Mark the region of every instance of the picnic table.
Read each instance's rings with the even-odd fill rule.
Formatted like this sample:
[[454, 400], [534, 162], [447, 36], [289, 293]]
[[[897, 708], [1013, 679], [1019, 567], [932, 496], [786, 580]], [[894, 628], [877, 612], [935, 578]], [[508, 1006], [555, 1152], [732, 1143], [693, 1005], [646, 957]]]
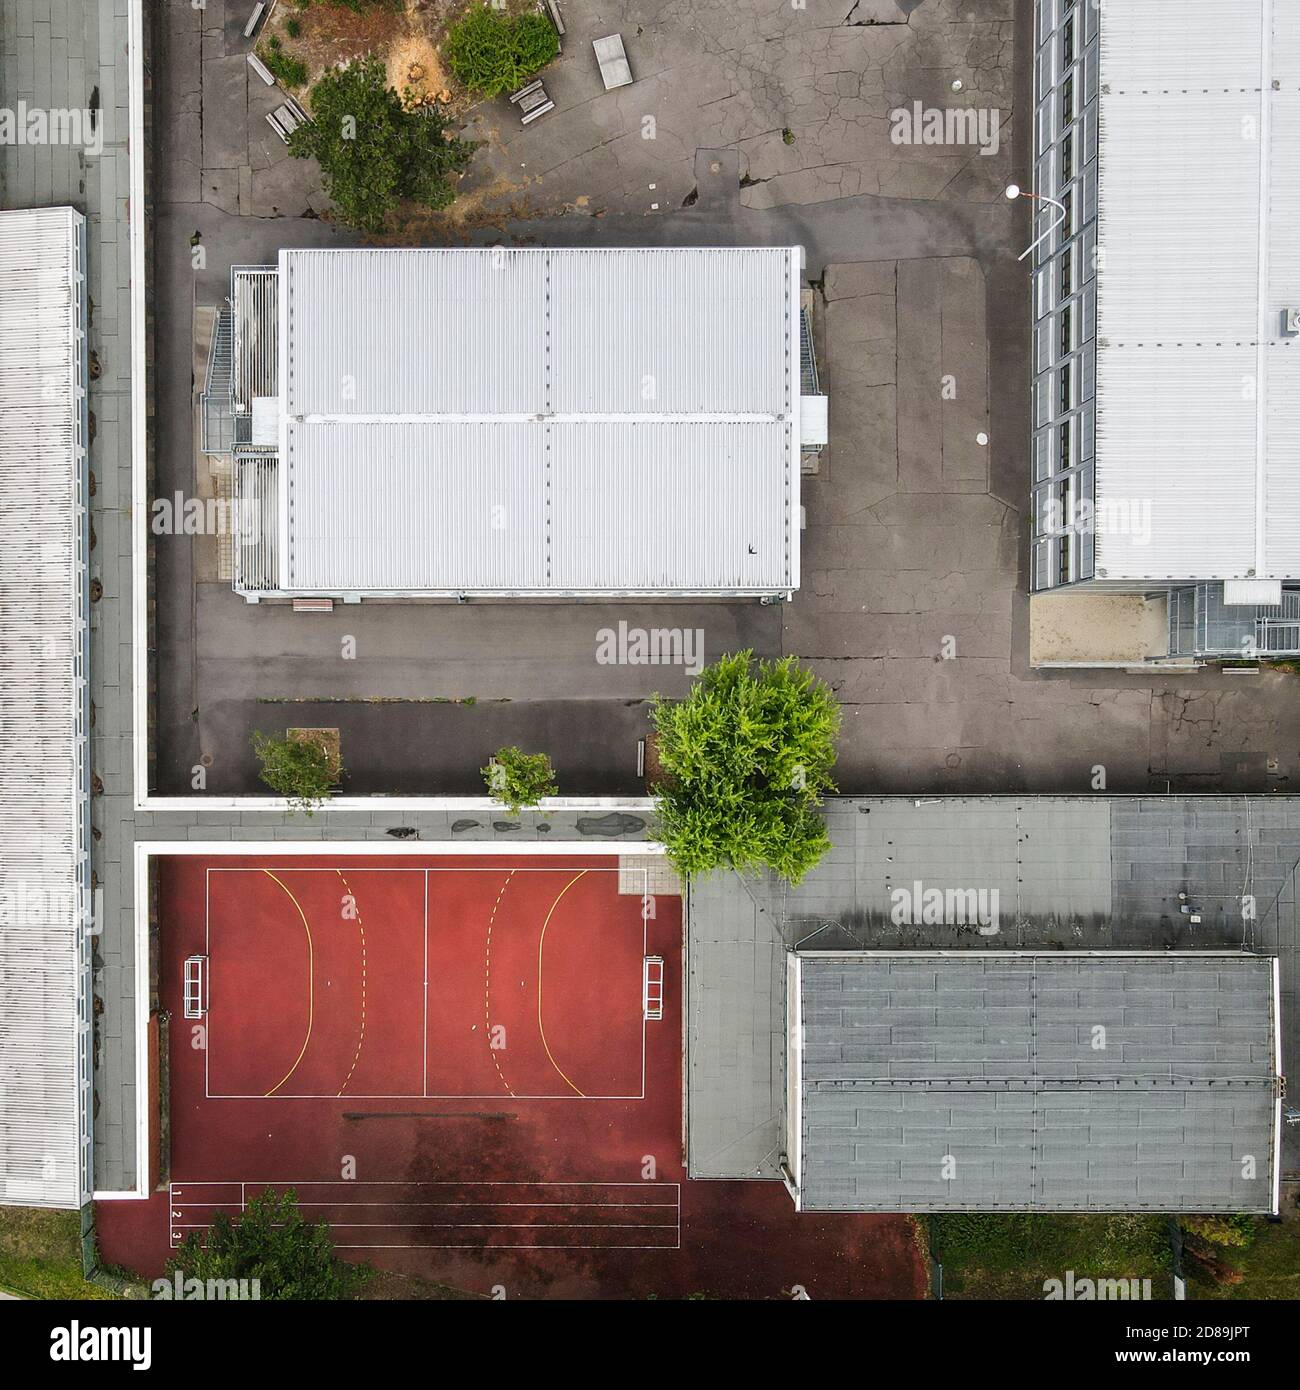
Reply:
[[521, 124], [525, 125], [554, 109], [554, 103], [548, 95], [540, 78], [511, 94], [508, 101], [518, 106], [521, 112]]
[[593, 46], [600, 70], [605, 89], [609, 90], [633, 83], [633, 77], [627, 57], [621, 35], [617, 33], [593, 41]]

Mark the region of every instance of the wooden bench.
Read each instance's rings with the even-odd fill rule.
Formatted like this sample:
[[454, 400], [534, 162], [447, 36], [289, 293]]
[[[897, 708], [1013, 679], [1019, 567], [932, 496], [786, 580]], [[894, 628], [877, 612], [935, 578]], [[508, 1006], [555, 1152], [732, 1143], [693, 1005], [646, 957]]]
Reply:
[[266, 10], [265, 0], [258, 0], [244, 29], [244, 38], [252, 38]]
[[275, 86], [275, 79], [272, 73], [254, 52], [250, 52], [247, 56], [247, 62], [256, 74], [267, 86]]

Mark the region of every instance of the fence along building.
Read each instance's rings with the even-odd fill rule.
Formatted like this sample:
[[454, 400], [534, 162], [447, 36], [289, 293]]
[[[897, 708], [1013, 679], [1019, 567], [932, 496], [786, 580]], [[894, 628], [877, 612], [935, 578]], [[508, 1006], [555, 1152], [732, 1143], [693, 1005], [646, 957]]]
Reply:
[[280, 596], [505, 597], [678, 595], [789, 598], [799, 582], [799, 486], [801, 430], [800, 247], [747, 249], [517, 250], [287, 250], [276, 267], [234, 268], [228, 349], [236, 500], [235, 588], [251, 600]]
[[89, 684], [88, 677], [88, 458], [85, 219], [70, 208], [0, 212], [0, 507], [7, 524], [0, 552], [0, 1204], [76, 1208], [91, 1195], [92, 1033], [90, 1014]]
[[1226, 12], [1212, 0], [1036, 0], [1035, 188], [1066, 208], [1036, 203], [1035, 236], [1060, 220], [1036, 252], [1033, 275], [1033, 529], [1031, 587], [1039, 591], [1071, 585], [1133, 593], [1169, 592], [1171, 654], [1240, 654], [1251, 643], [1263, 654], [1300, 650], [1300, 610], [1288, 584], [1300, 576], [1300, 319], [1300, 254], [1294, 234], [1300, 183], [1300, 30], [1291, 7], [1274, 0], [1250, 0]]

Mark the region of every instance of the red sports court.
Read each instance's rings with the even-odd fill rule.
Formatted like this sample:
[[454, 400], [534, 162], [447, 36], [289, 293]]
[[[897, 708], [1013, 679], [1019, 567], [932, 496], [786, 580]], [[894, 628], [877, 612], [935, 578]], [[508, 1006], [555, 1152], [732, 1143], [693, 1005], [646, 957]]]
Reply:
[[157, 875], [159, 1041], [158, 1192], [150, 1202], [99, 1203], [96, 1222], [104, 1259], [154, 1276], [188, 1232], [202, 1232], [218, 1212], [236, 1213], [261, 1189], [294, 1187], [305, 1215], [327, 1221], [343, 1255], [475, 1293], [503, 1284], [512, 1296], [780, 1295], [793, 1284], [847, 1296], [917, 1296], [923, 1283], [906, 1223], [892, 1218], [797, 1217], [783, 1188], [771, 1183], [687, 1182], [683, 1166], [682, 903], [676, 892], [651, 891], [655, 862], [642, 855], [499, 854], [479, 857], [334, 852], [309, 857], [192, 856], [161, 858]]
[[[663, 957], [650, 954], [646, 871], [606, 866], [405, 867], [338, 863], [329, 868], [208, 867], [205, 872], [205, 942], [197, 969], [206, 976], [205, 1094], [210, 1098], [458, 1098], [641, 1099], [645, 1092], [646, 988], [662, 980]], [[673, 932], [681, 919], [674, 900]]]

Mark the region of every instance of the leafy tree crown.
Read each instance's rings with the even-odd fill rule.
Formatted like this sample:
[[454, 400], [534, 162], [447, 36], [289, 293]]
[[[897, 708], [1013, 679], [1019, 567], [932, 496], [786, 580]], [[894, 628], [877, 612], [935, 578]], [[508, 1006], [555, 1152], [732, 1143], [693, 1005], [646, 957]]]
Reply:
[[369, 57], [327, 70], [311, 90], [312, 119], [295, 130], [289, 138], [289, 152], [299, 158], [314, 157], [321, 166], [325, 187], [343, 221], [364, 231], [377, 232], [403, 199], [438, 210], [455, 200], [455, 178], [468, 164], [475, 146], [454, 137], [447, 119], [430, 106], [408, 111], [396, 91], [388, 87], [385, 67], [378, 58]]
[[724, 657], [705, 669], [684, 701], [656, 698], [652, 716], [658, 736], [658, 756], [666, 777], [658, 809], [658, 833], [675, 868], [687, 877], [726, 865], [739, 870], [769, 867], [796, 884], [830, 847], [819, 809], [823, 796], [835, 788], [831, 777], [841, 713], [831, 689], [791, 658], [757, 662], [749, 650]]
[[543, 798], [556, 794], [554, 771], [548, 755], [544, 753], [528, 754], [513, 746], [500, 748], [490, 763], [482, 770], [489, 792], [493, 798], [504, 804], [511, 814], [517, 814], [521, 809], [537, 806]]
[[326, 798], [335, 785], [342, 770], [332, 757], [328, 749], [316, 740], [297, 740], [270, 736], [255, 731], [252, 736], [253, 749], [261, 765], [260, 774], [266, 785], [310, 814], [317, 805]]

